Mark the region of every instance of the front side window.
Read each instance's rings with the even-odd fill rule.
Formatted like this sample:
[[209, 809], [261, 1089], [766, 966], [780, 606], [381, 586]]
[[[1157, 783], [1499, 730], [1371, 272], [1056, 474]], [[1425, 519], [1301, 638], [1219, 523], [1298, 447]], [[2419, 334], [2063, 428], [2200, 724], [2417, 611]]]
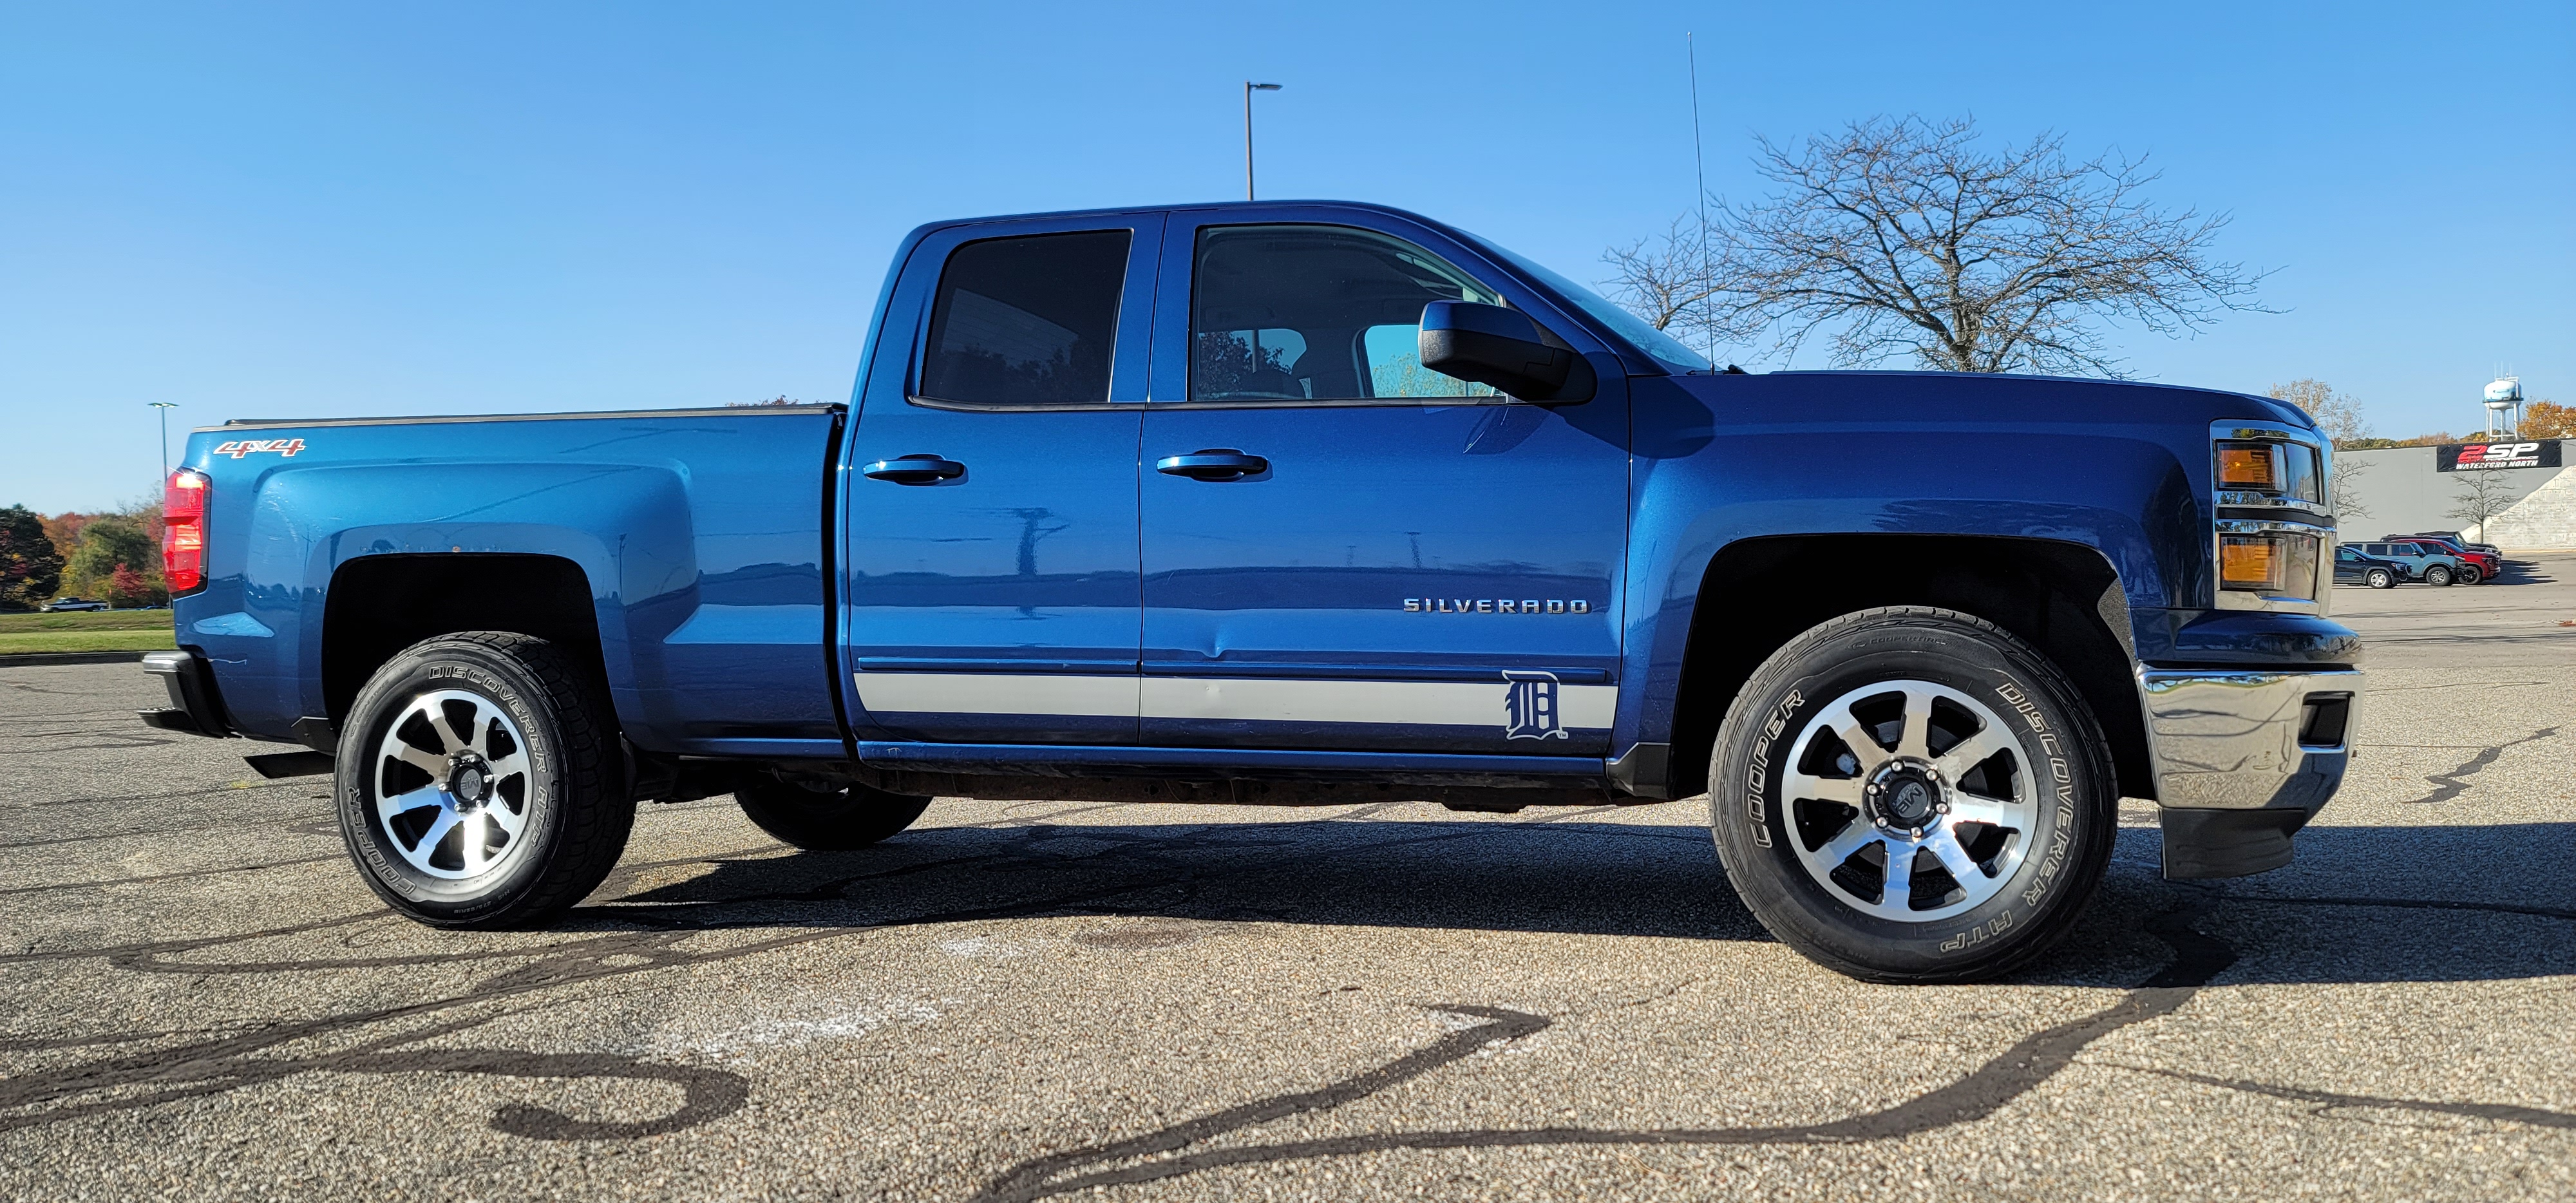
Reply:
[[1108, 400], [1114, 339], [1130, 241], [1129, 231], [1117, 230], [981, 240], [958, 247], [944, 266], [935, 296], [920, 390], [926, 398], [970, 403], [1028, 405], [1103, 403]]
[[1200, 232], [1194, 259], [1190, 398], [1205, 401], [1280, 402], [1383, 398], [1496, 397], [1497, 390], [1422, 368], [1418, 359], [1419, 320], [1424, 306], [1437, 299], [1499, 304], [1499, 296], [1424, 248], [1390, 236], [1344, 226], [1281, 225], [1208, 228]]

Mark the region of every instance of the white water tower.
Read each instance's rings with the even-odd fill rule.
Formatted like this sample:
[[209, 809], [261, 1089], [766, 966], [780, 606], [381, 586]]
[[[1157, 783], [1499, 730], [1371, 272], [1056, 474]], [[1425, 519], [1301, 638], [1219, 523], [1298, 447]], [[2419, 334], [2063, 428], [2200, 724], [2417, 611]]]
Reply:
[[[2504, 376], [2489, 383], [2484, 390], [2484, 404], [2489, 414], [2487, 432], [2489, 436], [2510, 433], [2518, 429], [2524, 395], [2517, 376]], [[2507, 418], [2507, 411], [2512, 411], [2511, 418]]]

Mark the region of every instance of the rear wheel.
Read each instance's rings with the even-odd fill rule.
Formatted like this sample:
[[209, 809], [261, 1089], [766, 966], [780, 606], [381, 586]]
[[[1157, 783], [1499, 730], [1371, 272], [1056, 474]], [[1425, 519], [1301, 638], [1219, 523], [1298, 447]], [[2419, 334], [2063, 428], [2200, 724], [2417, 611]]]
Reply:
[[898, 794], [861, 784], [840, 786], [819, 782], [771, 780], [736, 791], [735, 798], [754, 824], [773, 837], [800, 849], [819, 851], [853, 850], [881, 842], [908, 828], [930, 806], [931, 797]]
[[2365, 579], [2368, 586], [2373, 589], [2392, 589], [2398, 583], [2394, 574], [2389, 570], [2382, 568], [2375, 568], [2368, 572]]
[[1740, 692], [1718, 738], [1710, 775], [1716, 845], [1726, 872], [1751, 911], [1775, 935], [1821, 965], [1864, 980], [1916, 983], [1967, 981], [1994, 976], [2033, 958], [2067, 932], [2102, 879], [2114, 835], [2117, 793], [2098, 727], [2073, 686], [2035, 649], [1982, 619], [1946, 610], [1894, 606], [1841, 617], [1803, 633], [1766, 660]]
[[2435, 565], [2425, 569], [2424, 578], [2426, 583], [2436, 586], [2450, 586], [2454, 581], [2454, 573], [2450, 567], [2442, 565]]
[[337, 749], [336, 808], [343, 837], [366, 883], [394, 909], [426, 925], [491, 929], [540, 921], [572, 906], [605, 879], [624, 849], [635, 811], [620, 774], [613, 714], [581, 664], [549, 641], [515, 633], [473, 632], [435, 638], [405, 649], [380, 668], [354, 700]]

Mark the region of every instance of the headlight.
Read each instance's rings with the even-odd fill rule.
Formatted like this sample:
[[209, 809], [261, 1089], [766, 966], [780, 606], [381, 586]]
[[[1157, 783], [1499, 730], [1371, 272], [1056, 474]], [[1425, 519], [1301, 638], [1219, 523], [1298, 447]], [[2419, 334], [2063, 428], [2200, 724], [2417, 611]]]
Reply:
[[2274, 452], [2275, 443], [2225, 442], [2218, 444], [2218, 483], [2220, 488], [2271, 491], [2279, 490], [2281, 475]]

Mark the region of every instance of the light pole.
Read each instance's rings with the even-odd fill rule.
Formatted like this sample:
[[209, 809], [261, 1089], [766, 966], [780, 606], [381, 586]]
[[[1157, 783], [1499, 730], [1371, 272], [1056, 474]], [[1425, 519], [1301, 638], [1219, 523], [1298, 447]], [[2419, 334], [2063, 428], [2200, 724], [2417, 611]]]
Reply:
[[162, 478], [166, 483], [170, 472], [167, 444], [167, 410], [177, 407], [176, 403], [154, 402], [147, 404], [159, 411]]
[[1255, 200], [1253, 136], [1253, 119], [1252, 98], [1255, 91], [1280, 91], [1284, 85], [1273, 83], [1261, 83], [1246, 81], [1244, 85], [1244, 111], [1246, 175], [1246, 200]]

